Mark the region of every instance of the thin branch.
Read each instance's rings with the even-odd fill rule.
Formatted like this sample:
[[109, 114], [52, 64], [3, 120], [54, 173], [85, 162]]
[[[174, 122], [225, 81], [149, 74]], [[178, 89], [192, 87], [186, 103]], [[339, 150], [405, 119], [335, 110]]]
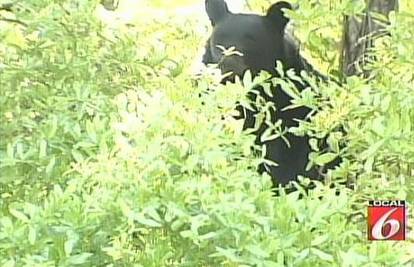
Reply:
[[13, 19], [5, 18], [1, 16], [0, 17], [0, 21], [4, 21], [6, 22], [19, 24], [25, 27], [26, 27], [28, 26], [29, 25], [19, 20]]

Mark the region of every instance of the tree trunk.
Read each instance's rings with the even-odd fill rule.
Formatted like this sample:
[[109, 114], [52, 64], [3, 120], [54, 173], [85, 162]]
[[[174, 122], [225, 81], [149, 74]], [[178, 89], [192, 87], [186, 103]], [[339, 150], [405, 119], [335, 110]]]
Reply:
[[366, 0], [367, 7], [365, 12], [363, 15], [355, 16], [345, 16], [344, 21], [343, 43], [341, 58], [340, 60], [342, 72], [344, 76], [361, 75], [365, 77], [369, 77], [369, 71], [363, 68], [367, 62], [375, 59], [367, 53], [373, 46], [373, 41], [377, 38], [386, 34], [384, 24], [386, 24], [389, 12], [394, 10], [398, 10], [398, 0]]

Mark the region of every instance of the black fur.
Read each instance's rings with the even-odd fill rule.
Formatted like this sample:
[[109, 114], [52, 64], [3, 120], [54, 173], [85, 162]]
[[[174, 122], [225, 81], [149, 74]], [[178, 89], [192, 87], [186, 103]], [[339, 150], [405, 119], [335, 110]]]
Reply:
[[[206, 11], [213, 27], [213, 31], [205, 46], [206, 51], [203, 57], [203, 64], [217, 64], [223, 74], [231, 72], [222, 82], [233, 82], [236, 76], [242, 76], [248, 68], [254, 76], [263, 70], [270, 72], [274, 78], [278, 76], [274, 66], [277, 60], [281, 61], [285, 70], [292, 69], [298, 74], [304, 70], [318, 76], [322, 79], [327, 79], [316, 71], [312, 67], [299, 53], [298, 46], [285, 33], [285, 28], [289, 20], [284, 15], [284, 9], [291, 9], [291, 5], [286, 2], [277, 2], [270, 7], [265, 16], [250, 14], [234, 14], [229, 11], [224, 0], [206, 0]], [[276, 162], [278, 166], [263, 164], [259, 167], [259, 172], [265, 172], [269, 173], [275, 186], [284, 185], [296, 179], [299, 174], [315, 179], [321, 178], [316, 168], [306, 171], [305, 169], [311, 149], [308, 142], [310, 137], [304, 136], [298, 136], [288, 133], [284, 136], [289, 140], [290, 146], [281, 138], [265, 142], [260, 142], [260, 136], [269, 127], [263, 122], [255, 133], [257, 137], [255, 143], [260, 146], [264, 144], [266, 148], [266, 159]], [[282, 120], [282, 128], [298, 126], [298, 120], [304, 120], [311, 110], [305, 106], [294, 109], [282, 110], [291, 103], [291, 97], [284, 92], [279, 86], [274, 86], [272, 90], [273, 96], [265, 94], [263, 88], [255, 88], [259, 93], [250, 93], [249, 97], [253, 104], [259, 96], [267, 102], [274, 104], [275, 109], [271, 111], [271, 122], [274, 123], [280, 119]], [[253, 128], [255, 121], [255, 116], [258, 112], [258, 106], [254, 111], [238, 106], [237, 108], [241, 113], [240, 117], [245, 120], [244, 129]], [[233, 47], [241, 53], [224, 56], [221, 47], [228, 48]], [[309, 85], [301, 83], [292, 80], [299, 92]]]

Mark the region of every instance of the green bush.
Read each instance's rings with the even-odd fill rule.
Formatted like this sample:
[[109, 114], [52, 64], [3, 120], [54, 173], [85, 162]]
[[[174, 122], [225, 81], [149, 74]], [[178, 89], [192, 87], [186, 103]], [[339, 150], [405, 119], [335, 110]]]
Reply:
[[[231, 118], [235, 101], [243, 98], [248, 89], [238, 84], [223, 86], [207, 70], [196, 86], [189, 67], [206, 38], [195, 31], [199, 25], [194, 17], [158, 17], [150, 6], [131, 23], [117, 27], [105, 24], [96, 17], [97, 1], [20, 1], [13, 13], [0, 10], [0, 106], [0, 265], [6, 266], [411, 266], [414, 260], [412, 235], [407, 242], [366, 242], [366, 200], [402, 198], [413, 203], [414, 129], [413, 65], [414, 60], [412, 4], [391, 17], [391, 36], [385, 37], [375, 53], [383, 58], [370, 66], [376, 76], [368, 81], [352, 76], [344, 86], [322, 85], [304, 93], [296, 100], [320, 110], [310, 123], [304, 123], [298, 128], [317, 138], [328, 136], [332, 147], [344, 142], [346, 147], [333, 150], [344, 157], [344, 163], [329, 175], [335, 181], [358, 176], [356, 191], [337, 186], [341, 194], [320, 183], [309, 195], [299, 199], [299, 192], [272, 197], [270, 178], [256, 174], [255, 167], [261, 160], [249, 151], [254, 138], [241, 132], [241, 122]], [[303, 38], [308, 53], [327, 63], [323, 68], [330, 69], [335, 65], [333, 36], [338, 36], [340, 23], [328, 24], [328, 10], [319, 11], [320, 5], [304, 5], [295, 15], [302, 32], [322, 24], [330, 34]], [[322, 163], [330, 156], [316, 150], [313, 156], [314, 163]], [[329, 16], [339, 18], [344, 6], [339, 4], [330, 10]], [[346, 136], [335, 131], [340, 125], [347, 131]], [[199, 94], [207, 88], [214, 89], [200, 98]]]

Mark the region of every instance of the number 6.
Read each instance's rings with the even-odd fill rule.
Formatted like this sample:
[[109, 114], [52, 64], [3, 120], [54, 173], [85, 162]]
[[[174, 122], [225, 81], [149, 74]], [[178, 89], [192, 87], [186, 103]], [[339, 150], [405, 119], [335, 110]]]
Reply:
[[[377, 239], [378, 240], [382, 240], [387, 239], [397, 234], [400, 228], [400, 224], [398, 220], [392, 218], [388, 219], [390, 215], [394, 213], [398, 208], [394, 208], [385, 213], [374, 225], [371, 233], [373, 238]], [[389, 232], [385, 237], [382, 232], [383, 228], [388, 224], [391, 226]]]

